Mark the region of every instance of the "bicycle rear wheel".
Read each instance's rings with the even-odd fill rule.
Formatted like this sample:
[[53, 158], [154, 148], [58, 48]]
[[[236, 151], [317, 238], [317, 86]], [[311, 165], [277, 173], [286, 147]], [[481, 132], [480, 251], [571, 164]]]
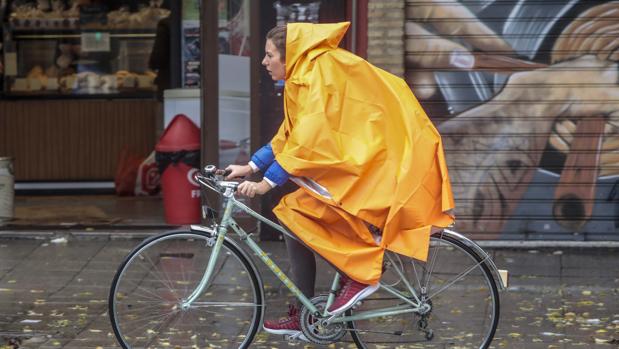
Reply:
[[[499, 315], [499, 297], [497, 287], [490, 271], [486, 265], [472, 249], [456, 239], [437, 233], [432, 236], [427, 262], [423, 262], [389, 252], [384, 261], [391, 261], [380, 282], [392, 285], [405, 294], [410, 294], [395, 271], [395, 267], [401, 270], [418, 296], [423, 297], [423, 302], [430, 306], [425, 314], [410, 313], [351, 322], [348, 325], [352, 337], [358, 348], [412, 347], [437, 348], [466, 348], [485, 349], [490, 345], [498, 323]], [[384, 291], [380, 291], [362, 302], [361, 306], [347, 313], [352, 314], [375, 309], [391, 307], [405, 302]]]
[[161, 348], [248, 347], [261, 324], [263, 311], [263, 300], [262, 285], [254, 265], [235, 243], [225, 240], [218, 257], [213, 274], [205, 289], [188, 308], [181, 307], [181, 303], [189, 297], [196, 288], [205, 272], [212, 250], [210, 237], [207, 233], [188, 231], [177, 231], [150, 238], [142, 243], [128, 255], [115, 276], [109, 295], [109, 314], [114, 332], [122, 348]]

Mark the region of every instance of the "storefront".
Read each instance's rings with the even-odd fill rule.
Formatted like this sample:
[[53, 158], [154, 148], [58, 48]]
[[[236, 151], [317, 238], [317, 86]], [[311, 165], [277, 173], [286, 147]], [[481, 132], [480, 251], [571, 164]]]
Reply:
[[[271, 1], [225, 0], [200, 4], [199, 0], [167, 1], [130, 0], [124, 1], [33, 1], [1, 1], [3, 76], [0, 101], [0, 154], [13, 158], [18, 190], [42, 187], [61, 190], [68, 188], [114, 192], [114, 181], [127, 160], [143, 159], [152, 152], [160, 134], [176, 114], [184, 113], [202, 129], [202, 162], [223, 165], [247, 162], [250, 153], [270, 140], [282, 118], [281, 82], [272, 82], [261, 65], [265, 34], [273, 26], [291, 21], [326, 22], [350, 20], [352, 24], [350, 32], [344, 40], [346, 48], [364, 55], [364, 21], [360, 21], [366, 0], [308, 1]], [[265, 205], [277, 198], [268, 197]]]
[[[122, 149], [144, 157], [152, 150], [158, 133], [169, 121], [170, 115], [161, 115], [164, 89], [200, 89], [200, 13], [198, 0], [164, 1], [131, 0], [127, 1], [2, 1], [4, 75], [0, 105], [2, 132], [0, 151], [15, 158], [16, 181], [104, 181], [113, 179]], [[217, 71], [207, 68], [207, 75], [219, 74], [218, 94], [223, 98], [221, 127], [237, 130], [238, 136], [224, 130], [220, 138], [224, 150], [247, 143], [250, 136], [249, 113], [249, 99], [251, 71], [258, 70], [258, 74], [253, 76], [261, 91], [255, 91], [251, 98], [260, 98], [264, 107], [259, 111], [272, 129], [280, 117], [277, 102], [270, 99], [277, 96], [278, 83], [273, 84], [262, 74], [260, 66], [264, 34], [274, 25], [292, 20], [318, 22], [350, 19], [356, 1], [263, 1], [250, 8], [250, 1], [230, 0], [217, 2]], [[197, 92], [169, 91], [168, 95], [173, 104], [166, 109], [173, 114], [179, 107], [174, 104], [176, 98], [197, 97]], [[239, 112], [248, 120], [239, 120], [229, 128], [230, 114], [227, 110]], [[199, 123], [200, 104], [197, 98], [198, 105], [191, 107], [190, 117]], [[355, 50], [355, 32], [346, 39], [347, 48]], [[258, 12], [253, 23], [249, 23], [251, 10]], [[260, 29], [257, 35], [250, 36], [250, 26]]]
[[151, 151], [156, 139], [157, 122], [160, 106], [157, 99], [157, 68], [152, 66], [151, 51], [156, 40], [158, 23], [170, 17], [170, 8], [161, 1], [151, 2], [128, 1], [98, 2], [32, 1], [2, 1], [4, 75], [0, 105], [0, 152], [14, 158], [16, 181], [25, 182], [108, 181], [113, 180], [119, 158], [123, 150], [137, 156], [145, 156]]

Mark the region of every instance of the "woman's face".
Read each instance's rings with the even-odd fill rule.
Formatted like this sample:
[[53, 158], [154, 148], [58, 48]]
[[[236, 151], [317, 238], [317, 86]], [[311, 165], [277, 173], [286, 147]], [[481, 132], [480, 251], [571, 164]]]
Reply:
[[267, 39], [265, 47], [265, 56], [262, 62], [262, 64], [266, 69], [273, 80], [281, 80], [285, 79], [285, 62], [282, 62], [281, 55], [279, 51], [271, 40]]

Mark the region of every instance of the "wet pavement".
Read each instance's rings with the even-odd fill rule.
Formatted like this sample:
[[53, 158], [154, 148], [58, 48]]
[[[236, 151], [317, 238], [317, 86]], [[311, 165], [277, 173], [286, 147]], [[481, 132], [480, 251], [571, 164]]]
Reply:
[[[94, 238], [82, 238], [74, 236], [38, 235], [39, 239], [0, 238], [0, 348], [120, 348], [113, 335], [107, 311], [107, 301], [110, 284], [120, 262], [142, 239], [128, 238], [131, 234], [106, 235], [102, 232]], [[501, 318], [492, 348], [619, 348], [619, 250], [611, 248], [573, 248], [515, 249], [495, 248], [489, 250], [499, 268], [509, 269], [511, 276], [509, 289], [501, 294]], [[265, 318], [275, 318], [285, 315], [289, 298], [287, 291], [264, 266], [257, 263], [265, 282], [267, 304]], [[252, 348], [310, 348], [319, 347], [301, 343], [288, 343], [280, 336], [269, 335], [262, 331], [257, 335]], [[287, 262], [284, 245], [280, 242], [259, 243], [286, 272]], [[326, 290], [332, 274], [326, 263], [319, 262], [318, 290]], [[352, 342], [327, 346], [331, 348], [353, 348]], [[401, 347], [425, 348], [422, 342]]]

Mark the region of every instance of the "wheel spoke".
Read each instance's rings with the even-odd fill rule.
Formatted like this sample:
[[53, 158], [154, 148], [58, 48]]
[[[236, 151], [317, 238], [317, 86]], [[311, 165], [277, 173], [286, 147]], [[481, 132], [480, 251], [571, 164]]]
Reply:
[[[441, 234], [434, 234], [432, 238], [427, 261], [422, 262], [402, 256], [404, 268], [397, 267], [409, 278], [409, 285], [415, 288], [415, 293], [423, 295], [419, 290], [425, 288], [425, 301], [421, 301], [420, 313], [394, 315], [350, 322], [349, 331], [358, 348], [381, 348], [398, 346], [405, 344], [426, 343], [432, 347], [454, 347], [487, 349], [492, 339], [498, 319], [498, 292], [492, 276], [482, 260], [465, 244]], [[379, 294], [362, 301], [361, 306], [349, 311], [349, 315], [369, 311], [378, 311], [398, 302], [381, 290]], [[401, 289], [406, 289], [406, 282], [389, 280], [394, 284], [401, 282]]]
[[190, 306], [193, 308], [197, 308], [218, 307], [255, 307], [262, 306], [255, 303], [232, 302], [231, 302], [195, 302]]
[[430, 267], [427, 272], [425, 285], [424, 286], [427, 291], [428, 289], [428, 288], [432, 274], [434, 270], [435, 263], [439, 252], [440, 250], [440, 246], [436, 247], [438, 248], [435, 248], [431, 258]]
[[182, 301], [191, 294], [205, 273], [212, 249], [203, 247], [207, 237], [199, 233], [175, 232], [165, 234], [145, 241], [132, 252], [118, 272], [111, 290], [110, 318], [117, 338], [124, 347], [134, 348], [177, 347], [209, 347], [210, 343], [221, 345], [221, 341], [226, 339], [226, 345], [246, 348], [259, 328], [263, 307], [263, 300], [259, 280], [251, 263], [232, 243], [225, 241], [208, 284], [186, 310], [181, 307]]
[[470, 267], [466, 270], [457, 275], [455, 278], [444, 285], [438, 290], [428, 296], [428, 299], [431, 299], [445, 290], [455, 283], [461, 280], [467, 275], [478, 268], [482, 263], [480, 262]]
[[153, 262], [151, 258], [151, 257], [146, 254], [140, 256], [148, 259], [152, 266], [152, 269], [156, 271], [156, 276], [158, 276], [159, 280], [163, 284], [169, 288], [175, 295], [178, 301], [180, 298], [176, 292], [176, 290], [174, 289], [172, 281], [171, 281], [166, 273], [158, 269], [158, 263]]

